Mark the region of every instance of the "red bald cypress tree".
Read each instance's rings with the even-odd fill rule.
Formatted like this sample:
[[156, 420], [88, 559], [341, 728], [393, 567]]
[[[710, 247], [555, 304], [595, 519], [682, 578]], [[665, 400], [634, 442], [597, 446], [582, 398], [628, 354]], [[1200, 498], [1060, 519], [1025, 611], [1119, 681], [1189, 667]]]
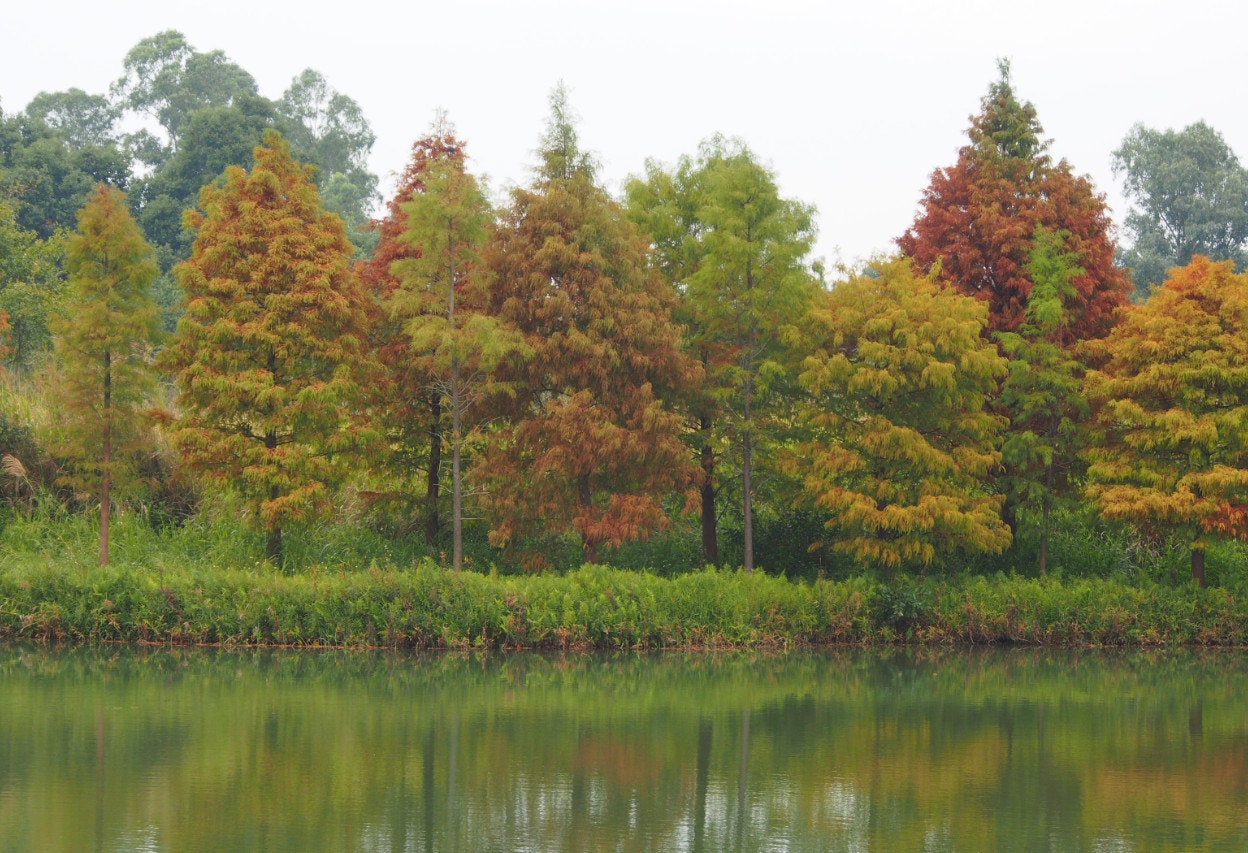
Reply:
[[1088, 178], [1075, 175], [1066, 160], [1053, 164], [1034, 105], [1017, 99], [1010, 81], [1008, 62], [1000, 63], [1001, 78], [993, 83], [968, 131], [970, 143], [962, 148], [954, 166], [934, 171], [914, 224], [897, 242], [902, 252], [937, 280], [989, 304], [989, 332], [1014, 332], [1023, 324], [1033, 283], [1028, 267], [1036, 232], [1063, 233], [1065, 251], [1076, 257], [1082, 272], [1071, 281], [1073, 291], [1066, 306], [1072, 319], [1055, 332], [1066, 347], [1078, 340], [1103, 337], [1113, 325], [1116, 310], [1126, 302], [1132, 286], [1126, 272], [1113, 265], [1114, 247], [1109, 235], [1110, 223], [1103, 196], [1096, 193]]

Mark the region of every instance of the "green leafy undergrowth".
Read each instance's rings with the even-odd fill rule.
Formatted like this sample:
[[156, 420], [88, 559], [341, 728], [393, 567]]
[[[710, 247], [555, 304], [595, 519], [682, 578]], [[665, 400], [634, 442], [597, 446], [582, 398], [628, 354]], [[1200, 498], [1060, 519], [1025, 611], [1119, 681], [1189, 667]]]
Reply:
[[197, 644], [338, 646], [425, 648], [635, 648], [901, 642], [940, 644], [1166, 645], [1187, 644], [1248, 645], [1248, 608], [1232, 590], [1130, 585], [1120, 580], [995, 577], [896, 580], [886, 584], [862, 577], [839, 581], [792, 582], [780, 577], [710, 569], [669, 578], [591, 565], [563, 574], [512, 576], [451, 571], [427, 559], [410, 567], [289, 574], [259, 564], [249, 569], [171, 569], [129, 565], [117, 567], [57, 566], [48, 562], [9, 563], [0, 569], [0, 637], [58, 641], [138, 641]]

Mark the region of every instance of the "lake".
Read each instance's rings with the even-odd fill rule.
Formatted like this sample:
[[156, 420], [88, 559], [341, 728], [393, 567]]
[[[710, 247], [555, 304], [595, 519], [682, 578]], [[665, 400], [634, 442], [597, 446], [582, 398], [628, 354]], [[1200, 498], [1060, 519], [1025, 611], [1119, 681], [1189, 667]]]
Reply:
[[0, 851], [301, 851], [1248, 851], [1248, 652], [888, 649], [566, 655], [449, 653], [417, 655], [326, 651], [0, 647]]

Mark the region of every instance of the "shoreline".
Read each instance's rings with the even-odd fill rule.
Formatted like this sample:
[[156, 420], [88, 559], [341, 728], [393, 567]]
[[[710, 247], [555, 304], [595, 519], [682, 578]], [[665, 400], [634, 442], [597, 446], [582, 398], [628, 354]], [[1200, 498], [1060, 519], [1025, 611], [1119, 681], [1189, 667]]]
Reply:
[[965, 647], [1002, 646], [1073, 648], [1120, 647], [1248, 647], [1248, 606], [1227, 589], [1137, 584], [1115, 579], [994, 576], [796, 581], [770, 575], [711, 569], [670, 577], [590, 565], [565, 574], [505, 575], [456, 572], [427, 560], [412, 567], [284, 574], [271, 570], [210, 569], [169, 571], [135, 567], [6, 569], [0, 572], [0, 641], [19, 641], [313, 649], [680, 650], [903, 645]]

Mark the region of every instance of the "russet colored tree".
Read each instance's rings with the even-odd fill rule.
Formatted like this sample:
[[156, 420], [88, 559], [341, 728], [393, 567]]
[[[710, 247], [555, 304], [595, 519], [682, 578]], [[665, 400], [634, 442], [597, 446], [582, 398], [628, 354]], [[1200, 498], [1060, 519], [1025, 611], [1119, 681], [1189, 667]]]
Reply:
[[1232, 261], [1214, 262], [1199, 255], [1186, 266], [1172, 270], [1170, 278], [1145, 302], [1131, 307], [1115, 331], [1091, 347], [1100, 367], [1087, 373], [1084, 389], [1095, 411], [1094, 445], [1089, 450], [1088, 491], [1105, 517], [1130, 522], [1157, 536], [1179, 533], [1191, 541], [1193, 577], [1204, 586], [1204, 548], [1211, 537], [1248, 538], [1248, 275], [1234, 273]]
[[109, 560], [110, 507], [115, 488], [123, 491], [136, 484], [133, 465], [136, 452], [151, 443], [144, 412], [155, 389], [155, 373], [150, 361], [152, 344], [158, 333], [159, 310], [148, 292], [159, 272], [154, 253], [131, 216], [124, 192], [100, 185], [80, 213], [78, 228], [66, 241], [67, 289], [62, 313], [52, 321], [62, 381], [59, 453], [68, 461], [67, 482], [98, 497], [100, 505], [99, 563], [104, 566]]
[[864, 563], [885, 568], [927, 566], [936, 558], [962, 553], [995, 553], [1010, 545], [1010, 532], [999, 516], [1001, 497], [989, 494], [984, 483], [1001, 460], [997, 447], [1006, 421], [987, 406], [1006, 370], [1006, 361], [981, 333], [988, 317], [985, 306], [914, 272], [908, 259], [888, 261], [868, 275], [860, 275], [833, 287], [812, 311], [804, 330], [809, 352], [799, 380], [812, 399], [801, 420], [809, 434], [790, 457], [790, 467], [802, 480], [807, 498], [827, 515], [832, 547], [849, 553]]
[[356, 452], [371, 436], [359, 409], [360, 385], [374, 377], [366, 340], [365, 297], [348, 263], [353, 251], [340, 218], [321, 209], [309, 169], [294, 161], [282, 137], [272, 131], [255, 151], [256, 165], [250, 172], [230, 166], [222, 183], [206, 186], [199, 197], [203, 213], [188, 212], [187, 224], [196, 231], [191, 258], [175, 269], [186, 298], [186, 311], [161, 361], [178, 379], [180, 413], [171, 436], [189, 467], [210, 479], [235, 488], [247, 499], [253, 521], [266, 532], [266, 557], [281, 561], [283, 528], [329, 511], [334, 489], [351, 470]]
[[487, 255], [494, 276], [492, 312], [522, 332], [533, 352], [532, 358], [513, 359], [503, 377], [512, 380], [514, 396], [498, 398], [505, 424], [493, 432], [481, 469], [493, 515], [492, 541], [503, 545], [529, 533], [573, 531], [580, 536], [585, 561], [597, 560], [599, 548], [646, 537], [667, 523], [663, 499], [688, 490], [694, 475], [681, 439], [684, 419], [665, 402], [677, 389], [697, 376], [695, 367], [681, 352], [679, 327], [671, 320], [676, 294], [646, 267], [646, 243], [593, 177], [592, 161], [579, 150], [562, 88], [552, 98], [553, 118], [541, 152], [542, 162], [533, 187], [515, 190]]
[[989, 332], [1016, 331], [1025, 319], [1033, 281], [1027, 269], [1036, 229], [1065, 234], [1065, 250], [1076, 256], [1082, 272], [1071, 280], [1073, 291], [1067, 305], [1072, 321], [1055, 331], [1064, 347], [1081, 340], [1105, 336], [1114, 323], [1115, 311], [1125, 303], [1132, 287], [1126, 272], [1114, 265], [1114, 246], [1109, 234], [1110, 224], [1103, 197], [1097, 194], [1087, 178], [1075, 175], [1066, 160], [1053, 164], [1033, 105], [1018, 100], [1010, 83], [1008, 63], [1001, 63], [1001, 78], [991, 86], [967, 132], [971, 143], [961, 149], [955, 165], [935, 172], [922, 198], [921, 211], [910, 229], [897, 242], [902, 252], [939, 281], [989, 304]]

